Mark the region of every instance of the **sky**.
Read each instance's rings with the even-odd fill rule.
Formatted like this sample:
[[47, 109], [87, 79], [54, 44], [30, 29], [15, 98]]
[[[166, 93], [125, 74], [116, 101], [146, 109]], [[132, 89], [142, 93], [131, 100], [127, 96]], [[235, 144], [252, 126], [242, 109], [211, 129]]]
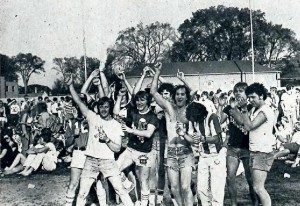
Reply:
[[[192, 17], [192, 13], [198, 10], [220, 5], [243, 8], [249, 6], [249, 0], [63, 0], [0, 0], [1, 5], [0, 10], [0, 53], [10, 56], [14, 56], [21, 52], [24, 53], [31, 53], [40, 57], [46, 61], [45, 66], [46, 73], [39, 75], [33, 75], [28, 84], [40, 84], [52, 87], [54, 81], [58, 76], [57, 72], [51, 69], [54, 65], [53, 58], [58, 57], [70, 57], [75, 56], [79, 57], [84, 54], [83, 45], [83, 31], [85, 31], [86, 45], [86, 50], [87, 56], [95, 57], [105, 62], [107, 48], [113, 45], [120, 31], [132, 26], [136, 26], [140, 22], [147, 24], [157, 21], [170, 23], [176, 30], [183, 21]], [[281, 24], [286, 28], [292, 29], [296, 33], [296, 37], [300, 40], [300, 13], [299, 15], [300, 4], [300, 0], [251, 0], [252, 9], [265, 12], [265, 18], [270, 21], [276, 24]], [[22, 80], [19, 80], [19, 84], [22, 85]]]

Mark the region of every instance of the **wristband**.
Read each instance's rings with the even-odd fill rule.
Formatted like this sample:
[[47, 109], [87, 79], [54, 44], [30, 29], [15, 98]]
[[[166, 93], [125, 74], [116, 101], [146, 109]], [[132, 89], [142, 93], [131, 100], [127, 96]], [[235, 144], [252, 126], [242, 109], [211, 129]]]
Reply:
[[110, 143], [111, 141], [112, 140], [108, 138], [106, 141], [106, 144]]

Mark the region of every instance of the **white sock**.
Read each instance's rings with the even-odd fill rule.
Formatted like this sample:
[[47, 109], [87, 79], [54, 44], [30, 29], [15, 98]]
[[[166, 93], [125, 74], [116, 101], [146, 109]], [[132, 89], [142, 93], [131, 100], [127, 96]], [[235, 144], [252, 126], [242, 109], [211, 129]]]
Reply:
[[172, 198], [172, 201], [174, 206], [178, 206], [178, 205], [175, 199]]

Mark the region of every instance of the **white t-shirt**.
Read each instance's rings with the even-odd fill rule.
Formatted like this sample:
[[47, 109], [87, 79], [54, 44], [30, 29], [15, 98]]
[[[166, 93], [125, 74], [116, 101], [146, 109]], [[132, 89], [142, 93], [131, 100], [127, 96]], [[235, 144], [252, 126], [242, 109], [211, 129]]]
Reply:
[[55, 146], [52, 142], [48, 142], [50, 143], [46, 143], [45, 146], [46, 147], [50, 148], [49, 149], [46, 154], [48, 157], [49, 158], [52, 160], [53, 160], [53, 162], [57, 163], [57, 152]]
[[296, 107], [297, 106], [296, 95], [292, 94], [294, 93], [289, 94], [286, 92], [287, 93], [283, 93], [281, 99], [281, 100], [284, 105], [284, 106], [283, 110], [286, 111], [294, 110]]
[[112, 119], [108, 121], [101, 119], [101, 117], [95, 113], [90, 110], [89, 110], [86, 118], [88, 122], [89, 128], [89, 136], [86, 151], [86, 155], [89, 156], [97, 158], [106, 159], [114, 159], [114, 152], [108, 147], [106, 143], [103, 143], [99, 142], [99, 137], [97, 136], [98, 132], [98, 128], [99, 128], [101, 124], [104, 131], [110, 140], [117, 143], [121, 145], [121, 137], [125, 135], [124, 134], [121, 127], [121, 124], [119, 123], [114, 119]]
[[252, 122], [257, 116], [261, 111], [265, 116], [267, 120], [261, 125], [257, 128], [249, 132], [249, 150], [252, 151], [256, 151], [260, 152], [269, 153], [273, 151], [272, 145], [276, 144], [276, 139], [272, 132], [273, 132], [273, 128], [275, 116], [273, 110], [267, 105], [265, 104], [258, 109], [254, 112], [255, 108], [252, 108], [250, 118]]
[[18, 114], [20, 111], [20, 107], [16, 104], [14, 104], [10, 106], [10, 114]]
[[51, 105], [51, 109], [52, 115], [54, 113], [58, 113], [58, 109], [57, 111], [58, 107], [58, 103], [56, 102], [55, 102]]

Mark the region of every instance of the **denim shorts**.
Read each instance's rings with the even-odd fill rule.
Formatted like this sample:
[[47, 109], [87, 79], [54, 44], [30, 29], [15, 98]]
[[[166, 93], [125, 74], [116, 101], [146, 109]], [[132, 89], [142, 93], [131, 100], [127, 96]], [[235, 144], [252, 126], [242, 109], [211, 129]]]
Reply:
[[250, 151], [250, 167], [253, 169], [264, 171], [270, 171], [271, 168], [274, 161], [274, 153], [272, 152], [269, 153], [257, 152]]
[[241, 160], [244, 158], [250, 158], [250, 151], [247, 149], [239, 148], [228, 146], [227, 152], [227, 156], [233, 157]]
[[88, 156], [87, 156], [83, 170], [82, 175], [81, 173], [81, 178], [88, 178], [97, 179], [99, 173], [102, 173], [105, 178], [107, 177], [111, 177], [120, 175], [120, 172], [117, 165], [115, 160], [113, 159], [101, 159]]
[[168, 147], [168, 152], [167, 157], [166, 166], [176, 171], [181, 171], [179, 170], [185, 167], [193, 167], [194, 165], [194, 157], [192, 149], [190, 147], [182, 146], [180, 147]]

